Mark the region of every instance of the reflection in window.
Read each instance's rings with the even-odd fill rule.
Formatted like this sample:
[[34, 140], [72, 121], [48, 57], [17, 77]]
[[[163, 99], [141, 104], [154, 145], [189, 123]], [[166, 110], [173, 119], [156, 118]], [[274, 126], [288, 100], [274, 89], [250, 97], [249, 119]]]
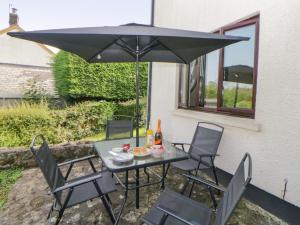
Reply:
[[200, 80], [201, 84], [200, 95], [200, 106], [203, 107], [212, 108], [216, 108], [217, 106], [217, 100], [218, 78], [218, 74], [219, 56], [219, 52], [218, 50], [210, 53], [205, 56], [207, 57], [202, 57], [201, 62]]
[[199, 80], [200, 76], [199, 67], [199, 59], [197, 59], [190, 63], [189, 88], [189, 106], [194, 107], [199, 105]]
[[224, 65], [223, 84], [222, 103], [223, 107], [230, 108], [235, 108], [252, 109], [253, 78], [254, 57], [255, 45], [255, 24], [235, 29], [225, 32], [226, 35], [243, 36], [251, 38], [249, 41], [240, 42], [236, 44], [228, 46], [224, 49]]
[[188, 89], [188, 66], [184, 64], [179, 64], [178, 71], [179, 69], [179, 103], [178, 101], [179, 106], [183, 107], [187, 107]]

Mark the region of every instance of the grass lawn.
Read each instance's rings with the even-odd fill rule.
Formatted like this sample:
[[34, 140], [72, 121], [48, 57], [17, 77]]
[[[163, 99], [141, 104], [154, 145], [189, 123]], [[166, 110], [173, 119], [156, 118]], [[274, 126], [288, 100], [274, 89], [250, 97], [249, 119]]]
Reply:
[[0, 208], [2, 208], [7, 200], [8, 194], [13, 185], [17, 180], [17, 179], [21, 177], [22, 169], [20, 168], [16, 168], [12, 169], [8, 169], [2, 170], [0, 172]]
[[[88, 141], [97, 141], [104, 140], [106, 135], [105, 136], [105, 132], [105, 131], [98, 134], [88, 137], [84, 138], [83, 140]], [[140, 131], [139, 129], [140, 135], [141, 137], [146, 136], [146, 129], [147, 128], [143, 127], [141, 129], [140, 127]], [[134, 128], [133, 135], [136, 136], [136, 131]]]

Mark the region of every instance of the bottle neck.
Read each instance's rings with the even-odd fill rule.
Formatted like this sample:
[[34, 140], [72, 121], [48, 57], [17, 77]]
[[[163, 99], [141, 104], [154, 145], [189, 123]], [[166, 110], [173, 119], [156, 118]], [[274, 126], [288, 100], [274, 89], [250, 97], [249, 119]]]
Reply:
[[157, 132], [161, 132], [161, 120], [158, 120], [157, 128]]

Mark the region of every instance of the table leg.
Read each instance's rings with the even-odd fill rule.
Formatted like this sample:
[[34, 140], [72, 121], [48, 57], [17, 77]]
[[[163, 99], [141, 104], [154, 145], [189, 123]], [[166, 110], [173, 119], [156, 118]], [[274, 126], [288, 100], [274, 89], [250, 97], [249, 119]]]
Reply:
[[121, 216], [124, 209], [124, 207], [126, 203], [128, 195], [128, 171], [126, 171], [125, 174], [125, 190], [124, 197], [121, 207], [120, 211], [114, 224], [115, 225], [117, 225], [119, 221]]
[[136, 209], [140, 208], [139, 207], [139, 186], [138, 188], [139, 184], [139, 169], [136, 169]]
[[162, 164], [162, 180], [161, 189], [165, 189], [165, 164]]

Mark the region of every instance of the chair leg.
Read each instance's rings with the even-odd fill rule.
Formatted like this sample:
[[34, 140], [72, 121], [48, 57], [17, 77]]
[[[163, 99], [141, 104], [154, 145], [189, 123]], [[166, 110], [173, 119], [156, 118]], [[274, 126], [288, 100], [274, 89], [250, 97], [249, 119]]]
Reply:
[[50, 210], [49, 211], [47, 218], [48, 221], [51, 216], [54, 208], [54, 206], [55, 202], [53, 202], [53, 203]]
[[168, 217], [168, 214], [164, 214], [159, 223], [159, 225], [164, 225]]
[[95, 172], [96, 174], [97, 171], [91, 159], [88, 159], [88, 161], [94, 173]]
[[148, 172], [147, 173], [147, 168], [145, 166], [144, 171], [145, 175], [146, 173], [147, 179], [147, 183], [150, 183], [150, 176]]
[[[192, 193], [195, 183], [195, 181], [193, 181], [192, 184], [189, 194], [189, 199], [191, 197]], [[197, 176], [199, 170], [197, 169], [194, 176]], [[199, 166], [198, 167], [199, 169]]]
[[105, 197], [110, 204], [111, 206], [112, 203], [110, 198], [108, 194], [106, 194]]
[[72, 194], [74, 189], [72, 188], [71, 188], [68, 193], [64, 203], [60, 210], [59, 211], [58, 218], [56, 220], [55, 225], [58, 225], [61, 219], [66, 208], [70, 198]]
[[59, 214], [56, 220], [55, 225], [58, 225], [63, 215], [65, 208], [62, 208], [59, 212]]
[[215, 167], [213, 164], [212, 168], [215, 180], [216, 185], [220, 185], [219, 184], [216, 171]]
[[108, 201], [107, 198], [103, 195], [101, 190], [96, 180], [93, 180], [94, 185], [102, 201], [104, 206], [106, 209], [113, 224], [115, 223], [115, 218], [112, 211], [111, 206]]
[[[214, 177], [216, 185], [219, 185], [218, 177], [217, 176], [216, 169], [213, 163], [212, 168]], [[217, 189], [217, 194], [219, 195], [222, 193], [218, 190]]]
[[106, 209], [113, 224], [115, 223], [115, 219], [114, 215], [112, 211], [111, 205], [108, 203], [107, 199], [103, 196], [100, 197]]
[[192, 184], [189, 194], [189, 199], [191, 197], [192, 193], [194, 187], [195, 181], [193, 181]]
[[168, 171], [170, 167], [170, 162], [167, 166], [165, 173], [164, 177], [165, 176], [166, 179]]
[[[187, 179], [181, 191], [180, 192], [183, 196], [185, 192], [188, 185], [189, 185], [189, 181], [191, 180]], [[188, 174], [191, 175], [191, 173], [192, 172], [188, 171]]]
[[212, 187], [208, 187], [212, 201], [213, 201], [213, 205], [215, 210], [217, 209], [217, 203], [213, 192], [211, 188]]

